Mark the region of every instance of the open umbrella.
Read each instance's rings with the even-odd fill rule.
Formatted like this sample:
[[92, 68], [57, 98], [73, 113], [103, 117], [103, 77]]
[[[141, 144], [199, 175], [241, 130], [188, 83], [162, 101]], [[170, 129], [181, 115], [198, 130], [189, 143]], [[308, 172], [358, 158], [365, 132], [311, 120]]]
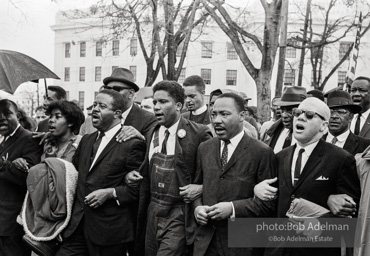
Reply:
[[36, 60], [24, 54], [15, 51], [5, 50], [0, 50], [0, 90], [3, 90], [9, 93], [13, 94], [20, 84], [29, 81], [34, 81], [43, 78], [47, 78], [60, 79], [59, 77], [46, 67], [42, 64]]

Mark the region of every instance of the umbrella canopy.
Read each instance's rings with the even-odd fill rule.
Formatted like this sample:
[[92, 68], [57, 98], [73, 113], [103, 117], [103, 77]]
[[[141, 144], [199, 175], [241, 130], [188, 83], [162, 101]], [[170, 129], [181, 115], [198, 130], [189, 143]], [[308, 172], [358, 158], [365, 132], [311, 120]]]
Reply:
[[9, 93], [13, 94], [20, 84], [29, 81], [37, 80], [43, 78], [47, 78], [60, 79], [59, 77], [46, 67], [42, 64], [36, 60], [24, 54], [18, 52], [7, 50], [0, 50], [0, 90], [3, 90]]

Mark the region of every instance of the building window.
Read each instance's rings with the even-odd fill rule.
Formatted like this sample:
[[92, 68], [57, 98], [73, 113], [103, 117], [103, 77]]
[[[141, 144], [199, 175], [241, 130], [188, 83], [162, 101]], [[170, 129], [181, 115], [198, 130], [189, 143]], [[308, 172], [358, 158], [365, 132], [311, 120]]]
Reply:
[[293, 46], [297, 46], [297, 41], [293, 40], [289, 39], [291, 40], [288, 40], [288, 44], [292, 46], [289, 46], [286, 47], [286, 58], [296, 58], [296, 51], [297, 49], [293, 47]]
[[113, 56], [118, 56], [119, 54], [119, 45], [120, 41], [118, 40], [113, 40], [112, 50], [113, 54]]
[[226, 73], [226, 85], [229, 86], [235, 86], [237, 83], [237, 70], [227, 70]]
[[71, 54], [70, 56], [70, 52], [71, 44], [69, 43], [65, 43], [65, 58], [70, 58]]
[[344, 71], [338, 71], [338, 86], [344, 85], [345, 83], [346, 77], [346, 73], [348, 72]]
[[79, 70], [79, 81], [85, 81], [85, 67], [80, 67]]
[[213, 43], [211, 42], [202, 42], [201, 45], [202, 43], [201, 57], [204, 58], [212, 58], [212, 47]]
[[112, 74], [113, 72], [117, 67], [118, 69], [118, 66], [117, 66], [112, 66]]
[[182, 68], [180, 75], [178, 79], [178, 83], [182, 84], [184, 82], [186, 75], [186, 68]]
[[130, 66], [129, 68], [131, 72], [132, 72], [134, 77], [134, 81], [136, 82], [137, 76], [137, 66]]
[[[349, 49], [352, 43], [350, 42], [340, 42], [339, 51], [339, 59], [342, 59], [345, 55]], [[349, 58], [349, 54], [346, 59], [347, 61]]]
[[284, 74], [284, 86], [294, 86], [295, 84], [295, 70], [293, 69], [285, 69]]
[[97, 81], [97, 82], [101, 81], [101, 67], [99, 66], [97, 67], [95, 67], [95, 81]]
[[201, 78], [204, 80], [205, 84], [211, 84], [211, 69], [201, 69]]
[[80, 57], [86, 57], [86, 42], [81, 42], [80, 45]]
[[181, 57], [183, 50], [184, 45], [184, 41], [183, 41], [177, 46], [176, 57]]
[[96, 42], [96, 56], [102, 56], [102, 43], [103, 42], [100, 41]]
[[79, 91], [79, 100], [78, 100], [80, 108], [83, 109], [84, 109], [84, 101], [85, 95], [84, 91]]
[[231, 42], [227, 42], [227, 59], [232, 60], [236, 60], [237, 58], [237, 53], [232, 43]]
[[64, 74], [64, 81], [70, 81], [70, 67], [65, 67]]
[[137, 54], [137, 38], [132, 38], [130, 41], [130, 55], [132, 56], [136, 56]]

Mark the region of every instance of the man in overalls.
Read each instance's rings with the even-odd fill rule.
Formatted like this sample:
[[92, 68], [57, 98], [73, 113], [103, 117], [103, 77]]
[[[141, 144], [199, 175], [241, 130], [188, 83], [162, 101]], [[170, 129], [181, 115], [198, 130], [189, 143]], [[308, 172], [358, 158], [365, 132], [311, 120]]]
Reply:
[[[145, 256], [158, 255], [162, 256], [173, 255], [180, 256], [185, 254], [188, 245], [193, 243], [194, 237], [195, 223], [191, 207], [191, 202], [202, 194], [202, 186], [193, 184], [196, 162], [197, 148], [200, 143], [211, 138], [211, 133], [208, 127], [185, 119], [181, 115], [181, 110], [183, 106], [185, 97], [184, 90], [176, 81], [163, 81], [156, 84], [153, 88], [153, 96], [154, 110], [158, 123], [148, 134], [147, 140], [148, 148], [144, 164], [141, 169], [141, 173], [144, 178], [141, 182], [140, 200], [138, 220], [138, 236], [145, 237]], [[142, 249], [144, 243], [137, 243]]]

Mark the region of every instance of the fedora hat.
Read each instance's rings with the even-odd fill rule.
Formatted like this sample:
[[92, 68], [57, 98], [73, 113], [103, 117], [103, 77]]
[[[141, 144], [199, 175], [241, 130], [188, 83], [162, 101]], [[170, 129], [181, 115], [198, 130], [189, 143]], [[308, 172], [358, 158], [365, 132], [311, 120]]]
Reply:
[[285, 87], [282, 95], [280, 99], [280, 101], [278, 101], [275, 103], [274, 104], [278, 106], [286, 106], [299, 105], [303, 100], [307, 98], [306, 91], [307, 90], [303, 87], [299, 86], [288, 86], [286, 87]]
[[139, 89], [139, 87], [135, 84], [134, 79], [134, 77], [131, 71], [127, 69], [123, 68], [115, 68], [113, 71], [111, 76], [110, 77], [106, 77], [103, 81], [104, 85], [107, 85], [109, 82], [116, 81], [124, 83], [132, 87], [135, 91], [136, 93]]
[[342, 107], [348, 108], [352, 113], [359, 113], [362, 109], [363, 108], [359, 105], [354, 104], [350, 95], [348, 92], [341, 90], [336, 90], [328, 94], [327, 103], [327, 104], [329, 108]]

